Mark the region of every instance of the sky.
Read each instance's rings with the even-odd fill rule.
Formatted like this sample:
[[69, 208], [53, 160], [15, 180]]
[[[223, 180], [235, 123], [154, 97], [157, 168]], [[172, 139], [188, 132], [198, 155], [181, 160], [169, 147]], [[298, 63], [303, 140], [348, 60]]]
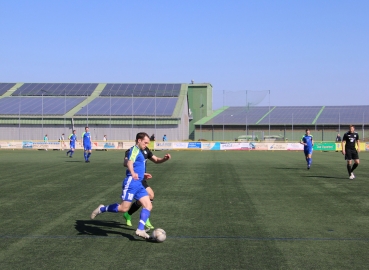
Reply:
[[259, 105], [285, 106], [348, 105], [369, 105], [369, 1], [365, 0], [184, 0], [108, 0], [65, 0], [61, 1], [39, 0], [0, 0], [0, 82], [121, 83], [191, 83], [210, 83], [213, 87], [213, 110], [225, 105], [238, 105], [225, 102], [223, 92], [234, 91], [228, 98], [238, 102], [237, 91], [256, 93], [268, 93]]

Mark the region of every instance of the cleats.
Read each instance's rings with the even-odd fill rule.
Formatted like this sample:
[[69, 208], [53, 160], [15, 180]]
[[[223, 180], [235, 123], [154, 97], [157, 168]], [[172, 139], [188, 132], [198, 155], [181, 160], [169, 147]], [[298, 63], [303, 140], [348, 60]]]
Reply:
[[349, 178], [351, 180], [355, 179], [355, 176], [352, 172]]
[[85, 163], [90, 163], [90, 161], [88, 160], [86, 160]]
[[150, 229], [154, 229], [154, 226], [151, 224], [149, 219], [147, 219], [145, 226], [146, 227], [150, 230]]
[[131, 227], [132, 226], [131, 219], [131, 215], [128, 214], [128, 212], [125, 212], [123, 215], [123, 216], [126, 220], [126, 225]]
[[146, 232], [145, 230], [141, 230], [137, 229], [135, 233], [136, 235], [145, 239], [149, 239], [150, 237]]
[[72, 158], [72, 156], [69, 156], [69, 158]]
[[100, 204], [91, 214], [90, 218], [93, 219], [95, 219], [96, 216], [100, 214], [101, 214], [100, 208], [104, 206], [105, 205]]
[[307, 167], [308, 171], [310, 169], [310, 165], [308, 165]]

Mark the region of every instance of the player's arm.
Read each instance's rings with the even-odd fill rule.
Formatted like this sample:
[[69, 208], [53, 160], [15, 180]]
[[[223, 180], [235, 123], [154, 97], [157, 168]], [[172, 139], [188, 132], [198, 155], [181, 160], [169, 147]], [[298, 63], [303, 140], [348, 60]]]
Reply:
[[360, 143], [359, 139], [356, 140], [357, 146], [357, 151], [360, 152]]
[[150, 158], [151, 161], [157, 164], [158, 164], [168, 161], [171, 157], [171, 155], [170, 154], [166, 154], [163, 158], [160, 158], [154, 155]]
[[137, 173], [135, 173], [133, 166], [134, 161], [130, 160], [128, 160], [127, 163], [127, 167], [131, 174], [133, 179], [138, 180], [139, 178]]
[[300, 144], [306, 145], [304, 142], [304, 136], [303, 136], [300, 141]]

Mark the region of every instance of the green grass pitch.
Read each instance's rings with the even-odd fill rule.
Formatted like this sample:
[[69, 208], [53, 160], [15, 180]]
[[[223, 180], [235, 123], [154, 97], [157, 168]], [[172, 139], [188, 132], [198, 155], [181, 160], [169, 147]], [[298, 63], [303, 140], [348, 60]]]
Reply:
[[[356, 180], [349, 180], [342, 154], [334, 152], [314, 152], [312, 169], [307, 171], [303, 152], [211, 151], [171, 151], [172, 158], [169, 162], [158, 165], [148, 162], [148, 170], [153, 176], [149, 183], [155, 192], [154, 208], [150, 219], [154, 226], [166, 230], [168, 239], [163, 243], [152, 243], [136, 238], [134, 234], [139, 216], [138, 212], [132, 217], [133, 227], [126, 226], [121, 214], [104, 213], [92, 221], [89, 214], [101, 203], [108, 204], [120, 201], [121, 183], [125, 173], [122, 163], [124, 151], [94, 151], [89, 164], [84, 163], [82, 151], [77, 151], [73, 158], [67, 158], [64, 151], [17, 151], [1, 150], [0, 157], [0, 269], [267, 269], [369, 269], [369, 187], [368, 183], [369, 167], [369, 153], [360, 153], [361, 164], [355, 172]], [[166, 152], [154, 152], [159, 157]]]

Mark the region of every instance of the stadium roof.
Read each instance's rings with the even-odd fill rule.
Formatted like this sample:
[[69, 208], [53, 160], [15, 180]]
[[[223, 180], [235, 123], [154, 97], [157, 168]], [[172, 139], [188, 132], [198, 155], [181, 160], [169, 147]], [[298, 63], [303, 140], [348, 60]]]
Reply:
[[195, 125], [263, 125], [267, 125], [270, 123], [272, 125], [313, 125], [317, 124], [321, 125], [356, 124], [369, 124], [369, 105], [363, 106], [276, 106], [272, 107], [264, 106], [258, 106], [250, 108], [242, 107], [224, 107], [216, 111], [211, 115], [196, 122]]

